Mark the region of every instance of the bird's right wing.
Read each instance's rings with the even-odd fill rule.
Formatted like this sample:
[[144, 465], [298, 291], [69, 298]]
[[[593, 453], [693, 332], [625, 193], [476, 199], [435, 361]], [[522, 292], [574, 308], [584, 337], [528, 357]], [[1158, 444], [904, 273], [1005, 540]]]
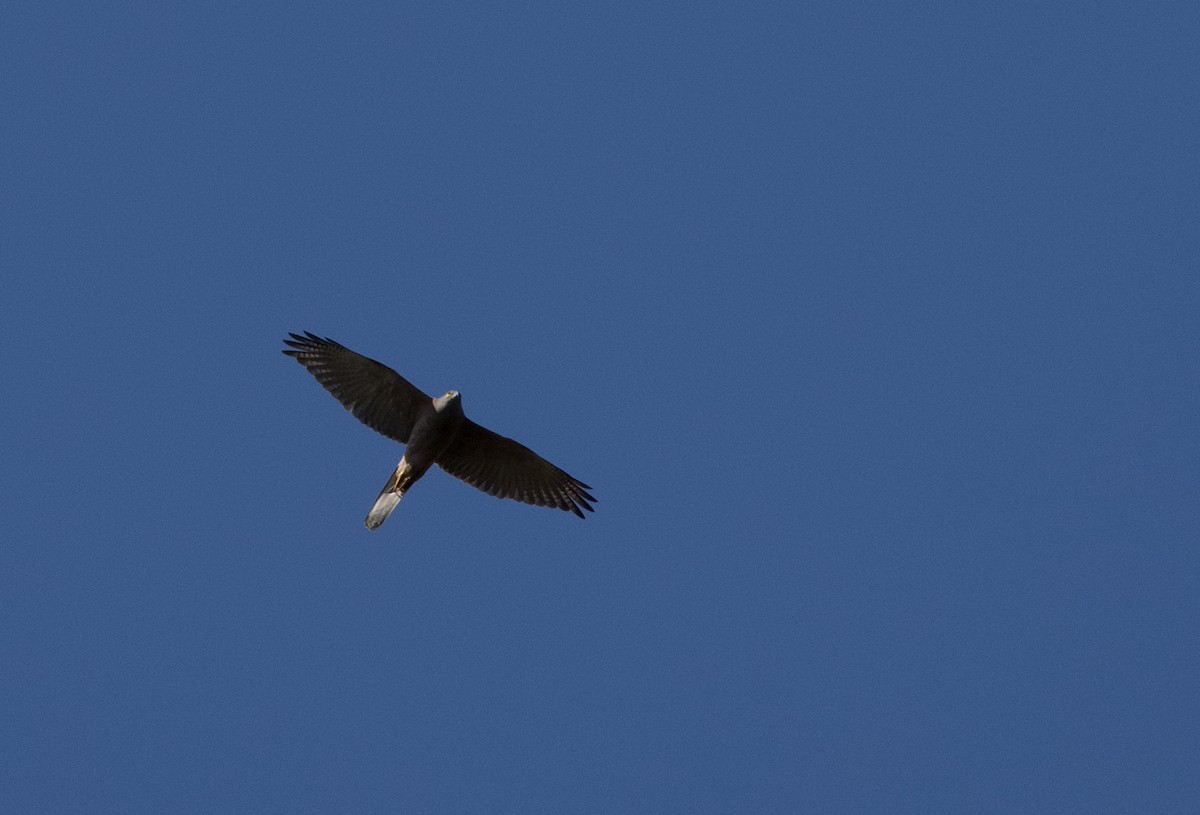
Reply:
[[289, 347], [282, 352], [293, 357], [301, 364], [358, 419], [374, 430], [401, 443], [407, 443], [414, 423], [423, 410], [431, 409], [431, 398], [385, 365], [354, 352], [334, 341], [306, 332], [303, 336], [292, 333], [284, 342]]
[[587, 492], [590, 487], [552, 464], [518, 442], [495, 433], [465, 418], [454, 440], [436, 460], [437, 465], [450, 474], [487, 493], [502, 498], [509, 498], [529, 504], [550, 507], [572, 512], [583, 519], [582, 509], [593, 511], [591, 504], [597, 500]]

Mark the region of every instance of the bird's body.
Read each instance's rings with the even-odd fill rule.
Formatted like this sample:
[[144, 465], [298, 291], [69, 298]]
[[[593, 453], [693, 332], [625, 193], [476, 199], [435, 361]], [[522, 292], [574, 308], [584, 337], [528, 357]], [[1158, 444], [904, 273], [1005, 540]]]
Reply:
[[406, 448], [404, 458], [412, 472], [411, 481], [417, 480], [429, 469], [454, 441], [465, 419], [459, 393], [450, 390], [445, 396], [432, 400], [433, 410], [422, 412], [415, 423]]
[[356, 353], [335, 342], [306, 332], [304, 336], [292, 334], [283, 353], [295, 358], [360, 421], [380, 433], [406, 445], [405, 452], [364, 522], [372, 531], [384, 522], [406, 491], [435, 464], [456, 477], [492, 495], [573, 512], [581, 518], [595, 500], [587, 486], [517, 442], [497, 434], [465, 418], [459, 393], [453, 390], [433, 400], [390, 368]]
[[414, 424], [405, 452], [392, 475], [381, 492], [366, 519], [365, 524], [371, 531], [379, 527], [399, 502], [405, 491], [428, 471], [435, 464], [437, 459], [455, 439], [465, 417], [461, 405], [461, 399], [457, 391], [451, 391], [442, 397], [432, 400], [434, 410], [421, 413]]

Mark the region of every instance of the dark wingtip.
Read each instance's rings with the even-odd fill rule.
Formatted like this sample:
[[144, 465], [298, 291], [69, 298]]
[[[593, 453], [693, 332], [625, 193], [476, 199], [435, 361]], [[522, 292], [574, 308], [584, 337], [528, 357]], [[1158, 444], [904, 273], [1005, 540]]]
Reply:
[[293, 332], [289, 332], [290, 339], [286, 338], [282, 342], [290, 348], [282, 349], [282, 353], [293, 356], [297, 355], [297, 351], [291, 349], [303, 349], [310, 344], [304, 337]]
[[570, 510], [581, 519], [587, 518], [580, 509], [590, 512], [595, 512], [590, 502], [596, 502], [595, 498], [589, 494], [578, 489], [570, 498], [570, 507], [563, 507]]
[[340, 344], [328, 338], [323, 338], [306, 330], [302, 335], [293, 332], [289, 332], [290, 339], [284, 338], [283, 343], [291, 348], [282, 350], [283, 354], [296, 357], [303, 352], [310, 352], [320, 347], [325, 346], [341, 347]]
[[597, 503], [597, 499], [588, 492], [592, 487], [573, 477], [568, 475], [571, 482], [570, 487], [570, 507], [565, 507], [582, 519], [586, 517], [580, 509], [590, 512], [595, 512], [590, 503]]

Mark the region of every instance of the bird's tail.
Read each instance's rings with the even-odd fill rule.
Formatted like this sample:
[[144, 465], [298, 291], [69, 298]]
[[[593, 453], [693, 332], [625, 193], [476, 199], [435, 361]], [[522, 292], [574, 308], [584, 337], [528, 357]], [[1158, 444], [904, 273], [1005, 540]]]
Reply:
[[378, 528], [387, 518], [399, 503], [405, 491], [413, 481], [412, 475], [413, 469], [403, 456], [397, 467], [380, 493], [365, 520], [366, 527], [372, 531]]

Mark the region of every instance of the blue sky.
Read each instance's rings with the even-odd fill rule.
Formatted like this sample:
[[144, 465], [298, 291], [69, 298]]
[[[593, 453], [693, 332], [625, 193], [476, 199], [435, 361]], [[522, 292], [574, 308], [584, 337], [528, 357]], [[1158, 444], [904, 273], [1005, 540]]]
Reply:
[[[979, 4], [115, 3], [9, 8], [0, 36], [0, 186], [6, 363], [0, 545], [0, 809], [6, 812], [1195, 812], [1200, 803], [1198, 471], [1198, 25], [1194, 5]], [[361, 522], [402, 449], [359, 424], [279, 349], [286, 332], [311, 329], [392, 366], [428, 393], [459, 389], [469, 417], [524, 442], [593, 487], [600, 504], [588, 520], [489, 497], [433, 471], [374, 535]]]

